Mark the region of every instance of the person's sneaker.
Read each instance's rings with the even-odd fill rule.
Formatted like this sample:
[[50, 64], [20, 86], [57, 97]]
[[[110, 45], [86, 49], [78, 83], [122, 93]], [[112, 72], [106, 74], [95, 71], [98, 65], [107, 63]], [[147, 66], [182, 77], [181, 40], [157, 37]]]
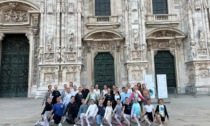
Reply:
[[75, 123], [73, 126], [77, 126]]
[[103, 124], [99, 125], [102, 126], [103, 126]]
[[148, 124], [148, 126], [152, 126], [152, 124]]

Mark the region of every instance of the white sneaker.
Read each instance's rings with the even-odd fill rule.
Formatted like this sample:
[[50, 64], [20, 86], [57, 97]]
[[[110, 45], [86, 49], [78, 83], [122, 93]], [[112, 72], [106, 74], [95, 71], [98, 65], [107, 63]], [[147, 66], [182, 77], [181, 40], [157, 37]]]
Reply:
[[103, 124], [99, 125], [102, 126], [103, 126]]
[[77, 126], [75, 123], [73, 126]]

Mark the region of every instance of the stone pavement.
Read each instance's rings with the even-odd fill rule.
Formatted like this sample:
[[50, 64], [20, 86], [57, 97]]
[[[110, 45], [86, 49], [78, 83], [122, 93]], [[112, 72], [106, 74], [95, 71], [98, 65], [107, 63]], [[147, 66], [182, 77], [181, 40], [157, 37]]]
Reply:
[[[177, 98], [171, 98], [171, 103], [167, 104], [170, 120], [166, 122], [165, 126], [210, 126], [210, 96], [203, 95], [201, 96], [197, 96], [197, 98], [190, 96], [185, 95], [181, 95]], [[0, 98], [0, 126], [34, 126], [35, 122], [41, 118], [40, 114], [43, 108], [43, 106], [41, 106], [42, 100], [40, 99], [15, 98]], [[156, 123], [152, 126], [158, 126]], [[146, 126], [145, 122], [142, 126]], [[132, 124], [132, 126], [137, 126], [134, 124]]]

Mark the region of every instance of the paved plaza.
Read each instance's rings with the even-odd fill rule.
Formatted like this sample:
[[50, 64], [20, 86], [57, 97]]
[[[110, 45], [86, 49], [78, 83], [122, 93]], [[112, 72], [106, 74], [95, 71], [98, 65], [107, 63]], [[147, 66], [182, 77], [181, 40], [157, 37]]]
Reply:
[[[195, 98], [191, 96], [183, 95], [181, 95], [177, 98], [171, 97], [171, 103], [165, 104], [167, 105], [170, 118], [170, 120], [166, 122], [165, 126], [210, 126], [210, 96], [202, 95], [203, 96], [198, 96]], [[34, 126], [35, 122], [41, 118], [40, 114], [43, 108], [43, 106], [41, 106], [41, 99], [37, 99], [17, 98], [1, 98], [0, 101], [1, 105], [0, 106], [0, 126]], [[145, 122], [142, 126], [146, 126]], [[158, 126], [155, 122], [154, 126]], [[132, 126], [137, 126], [134, 124], [132, 124]], [[63, 125], [66, 126], [66, 124]]]

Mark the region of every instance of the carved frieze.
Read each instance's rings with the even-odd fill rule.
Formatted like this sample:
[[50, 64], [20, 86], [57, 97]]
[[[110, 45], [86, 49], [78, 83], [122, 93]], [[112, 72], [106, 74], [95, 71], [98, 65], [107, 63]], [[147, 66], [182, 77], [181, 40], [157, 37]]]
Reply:
[[76, 53], [77, 54], [76, 52], [65, 52], [66, 60], [69, 61], [75, 61], [77, 57]]
[[55, 81], [55, 73], [45, 73], [44, 76], [44, 82], [49, 82], [50, 83]]
[[134, 72], [133, 70], [131, 75], [133, 80], [143, 80], [143, 75], [142, 71], [138, 71], [134, 70]]
[[113, 39], [117, 36], [116, 35], [111, 33], [105, 32], [101, 32], [99, 33], [95, 33], [93, 37], [93, 39]]
[[208, 55], [207, 50], [208, 49], [203, 48], [205, 49], [197, 49], [197, 54], [198, 58], [203, 58], [201, 59], [205, 58], [203, 59], [207, 58]]
[[151, 36], [159, 38], [162, 37], [173, 37], [177, 35], [178, 35], [178, 34], [172, 31], [162, 30], [164, 31], [158, 31], [152, 34], [154, 35]]
[[5, 23], [6, 22], [12, 22], [10, 23], [19, 22], [27, 22], [28, 20], [28, 16], [29, 18], [28, 13], [28, 12], [23, 10], [11, 9], [13, 10], [8, 10], [4, 12], [4, 19], [3, 17]]
[[46, 62], [50, 62], [54, 61], [54, 53], [45, 53], [44, 56], [44, 58]]

